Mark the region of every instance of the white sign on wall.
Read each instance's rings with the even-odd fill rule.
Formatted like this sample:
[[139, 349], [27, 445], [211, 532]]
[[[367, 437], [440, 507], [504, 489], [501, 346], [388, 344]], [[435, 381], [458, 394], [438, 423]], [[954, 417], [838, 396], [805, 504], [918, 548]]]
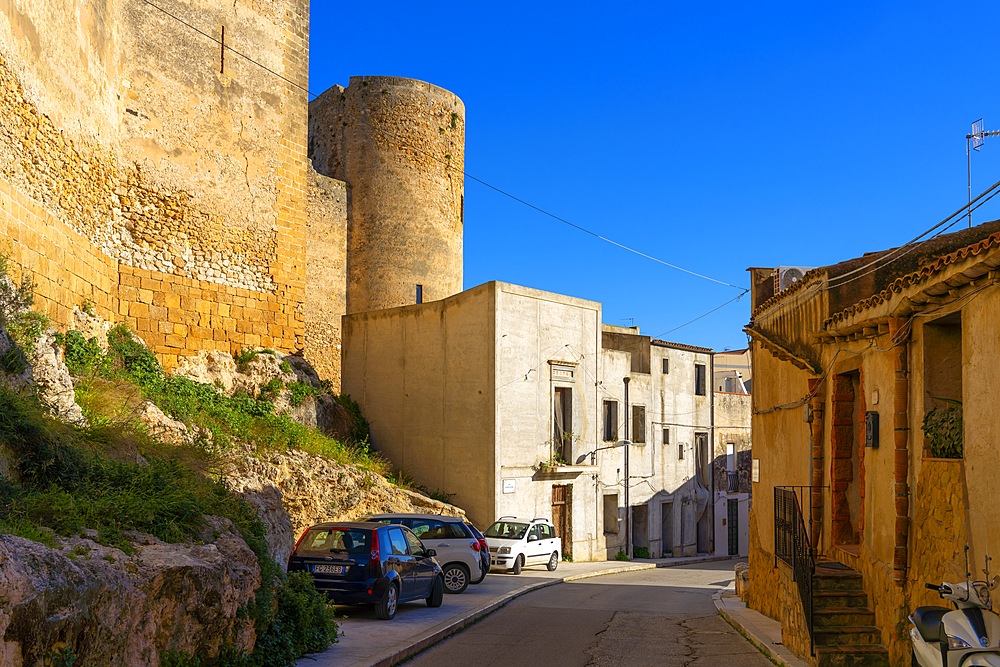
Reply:
[[502, 493], [507, 494], [515, 492], [515, 479], [502, 479]]
[[752, 483], [760, 483], [760, 463], [759, 459], [755, 458], [752, 461]]

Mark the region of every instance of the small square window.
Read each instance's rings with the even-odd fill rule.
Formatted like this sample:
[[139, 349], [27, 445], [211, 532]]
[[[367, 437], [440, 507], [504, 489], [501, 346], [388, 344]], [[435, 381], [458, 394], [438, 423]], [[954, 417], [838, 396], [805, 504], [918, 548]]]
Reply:
[[684, 458], [684, 448], [683, 443], [679, 443], [677, 447], [678, 447], [678, 460], [683, 460]]
[[662, 444], [666, 445], [670, 444], [670, 433], [669, 428], [664, 427], [662, 430]]
[[662, 361], [662, 373], [666, 374], [669, 373], [669, 359], [667, 358], [663, 358]]

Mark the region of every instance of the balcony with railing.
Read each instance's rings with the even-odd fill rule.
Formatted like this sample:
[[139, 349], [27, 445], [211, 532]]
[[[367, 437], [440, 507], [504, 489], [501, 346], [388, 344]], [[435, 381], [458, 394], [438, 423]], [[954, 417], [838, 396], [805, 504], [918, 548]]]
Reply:
[[727, 492], [731, 493], [735, 493], [739, 492], [739, 476], [738, 472], [734, 471], [727, 471]]

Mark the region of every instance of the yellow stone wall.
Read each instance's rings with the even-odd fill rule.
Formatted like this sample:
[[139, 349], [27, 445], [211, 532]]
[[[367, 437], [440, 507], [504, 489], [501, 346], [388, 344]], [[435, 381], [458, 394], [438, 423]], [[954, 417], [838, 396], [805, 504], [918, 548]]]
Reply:
[[302, 0], [234, 6], [212, 0], [190, 0], [175, 7], [181, 18], [214, 34], [223, 24], [229, 27], [227, 44], [252, 54], [281, 78], [230, 52], [221, 64], [222, 47], [145, 3], [95, 2], [74, 13], [57, 0], [15, 0], [0, 6], [0, 229], [15, 266], [35, 277], [39, 307], [60, 327], [68, 326], [73, 306], [89, 300], [101, 315], [137, 330], [170, 369], [178, 358], [205, 349], [235, 350], [256, 345], [291, 351], [304, 348], [307, 199], [307, 117], [308, 1]]

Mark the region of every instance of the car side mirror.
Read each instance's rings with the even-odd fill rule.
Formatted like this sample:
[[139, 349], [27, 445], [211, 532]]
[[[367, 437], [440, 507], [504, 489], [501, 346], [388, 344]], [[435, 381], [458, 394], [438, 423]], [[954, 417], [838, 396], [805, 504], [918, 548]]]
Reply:
[[537, 535], [531, 534], [533, 535], [529, 535], [528, 540], [529, 542], [533, 541], [537, 541], [538, 539]]
[[436, 550], [432, 548], [428, 548], [430, 549], [426, 549], [424, 553], [425, 557], [435, 557], [437, 554]]

